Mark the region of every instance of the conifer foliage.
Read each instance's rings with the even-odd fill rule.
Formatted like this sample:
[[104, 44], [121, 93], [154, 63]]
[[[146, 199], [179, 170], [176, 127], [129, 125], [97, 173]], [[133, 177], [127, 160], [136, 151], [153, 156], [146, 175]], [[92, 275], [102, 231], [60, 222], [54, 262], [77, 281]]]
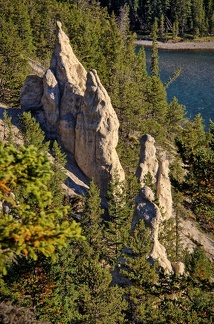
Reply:
[[65, 218], [68, 212], [67, 207], [50, 208], [53, 198], [52, 194], [48, 189], [48, 182], [53, 174], [50, 163], [46, 156], [38, 152], [34, 146], [16, 148], [11, 145], [6, 147], [2, 142], [0, 148], [0, 199], [2, 203], [1, 217], [0, 221], [1, 245], [0, 261], [1, 271], [6, 272], [6, 264], [10, 259], [14, 259], [17, 255], [22, 254], [37, 260], [38, 253], [43, 253], [44, 255], [54, 257], [55, 248], [61, 248], [66, 246], [67, 239], [71, 237], [80, 237], [80, 228], [75, 222], [69, 223]]
[[[29, 112], [21, 116], [19, 125], [25, 146], [19, 146], [15, 141], [10, 118], [4, 113], [4, 143], [0, 143], [0, 263], [0, 301], [0, 321], [7, 320], [1, 313], [9, 308], [19, 314], [23, 306], [29, 321], [35, 318], [57, 324], [76, 323], [98, 324], [113, 323], [165, 323], [212, 323], [214, 310], [213, 299], [213, 269], [201, 247], [197, 247], [192, 255], [182, 252], [188, 272], [181, 276], [174, 274], [167, 275], [158, 267], [158, 263], [150, 264], [148, 258], [151, 249], [149, 232], [142, 221], [131, 231], [131, 221], [139, 185], [134, 177], [139, 155], [139, 138], [147, 132], [155, 137], [156, 143], [171, 149], [172, 162], [171, 173], [175, 188], [174, 203], [176, 218], [175, 229], [172, 225], [172, 235], [163, 235], [164, 244], [173, 260], [179, 261], [181, 257], [179, 234], [179, 219], [188, 208], [194, 211], [196, 219], [212, 234], [214, 221], [213, 210], [213, 167], [214, 125], [211, 121], [209, 133], [204, 132], [202, 116], [196, 116], [193, 121], [185, 119], [185, 109], [175, 98], [168, 105], [166, 95], [166, 87], [159, 78], [158, 57], [156, 42], [159, 33], [164, 40], [172, 24], [174, 37], [190, 29], [198, 36], [213, 28], [212, 1], [189, 0], [185, 1], [99, 1], [114, 13], [110, 15], [105, 8], [101, 8], [98, 1], [33, 0], [29, 1], [0, 0], [1, 19], [0, 24], [0, 100], [10, 103], [16, 102], [26, 73], [26, 58], [33, 57], [45, 66], [54, 44], [55, 21], [60, 19], [70, 39], [75, 53], [87, 69], [96, 68], [103, 84], [108, 92], [120, 122], [118, 151], [126, 174], [126, 183], [119, 183], [116, 173], [109, 186], [107, 197], [100, 197], [100, 193], [92, 179], [85, 197], [66, 197], [61, 187], [66, 178], [65, 169], [66, 157], [56, 142], [47, 142], [44, 133]], [[135, 36], [129, 32], [128, 13], [133, 27], [137, 25], [150, 32], [153, 26], [154, 40], [151, 77], [147, 72], [145, 52], [142, 48], [137, 54], [134, 44]], [[72, 202], [73, 198], [80, 202], [77, 210]], [[206, 20], [203, 12], [209, 13]], [[78, 220], [78, 224], [73, 221], [73, 217]], [[175, 79], [173, 75], [169, 82]], [[33, 315], [30, 308], [34, 309]]]

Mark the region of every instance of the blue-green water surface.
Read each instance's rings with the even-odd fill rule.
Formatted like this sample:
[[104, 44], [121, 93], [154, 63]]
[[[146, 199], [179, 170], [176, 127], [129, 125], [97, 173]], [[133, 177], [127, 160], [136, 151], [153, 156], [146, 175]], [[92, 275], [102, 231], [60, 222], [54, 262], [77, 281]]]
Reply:
[[[168, 101], [171, 101], [174, 96], [178, 98], [179, 103], [186, 106], [187, 114], [186, 116], [193, 119], [196, 114], [201, 113], [207, 129], [209, 126], [209, 119], [214, 120], [214, 51], [210, 50], [177, 50], [179, 51], [171, 50], [159, 50], [159, 63], [161, 80], [165, 83], [173, 74], [178, 68], [182, 69], [180, 76], [172, 83], [168, 86], [167, 91]], [[148, 68], [150, 64], [151, 48], [145, 48]]]

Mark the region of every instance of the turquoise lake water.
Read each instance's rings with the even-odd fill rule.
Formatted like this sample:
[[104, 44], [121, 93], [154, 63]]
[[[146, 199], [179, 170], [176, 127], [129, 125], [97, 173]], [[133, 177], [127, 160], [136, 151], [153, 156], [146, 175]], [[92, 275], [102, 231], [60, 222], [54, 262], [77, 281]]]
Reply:
[[[195, 115], [199, 113], [202, 115], [207, 130], [209, 126], [209, 119], [214, 120], [214, 51], [202, 50], [182, 50], [177, 51], [163, 50], [159, 50], [159, 57], [160, 77], [164, 83], [169, 79], [178, 68], [182, 69], [180, 76], [172, 83], [171, 83], [167, 89], [168, 100], [171, 101], [174, 96], [178, 98], [179, 103], [186, 106], [187, 114], [186, 116], [193, 120]], [[148, 67], [150, 64], [151, 49], [145, 47]]]

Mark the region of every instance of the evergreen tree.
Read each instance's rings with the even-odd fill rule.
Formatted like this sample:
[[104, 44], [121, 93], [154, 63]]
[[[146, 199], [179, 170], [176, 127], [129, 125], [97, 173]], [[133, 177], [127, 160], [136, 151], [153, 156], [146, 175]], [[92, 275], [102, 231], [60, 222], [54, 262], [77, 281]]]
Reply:
[[[9, 21], [5, 20], [3, 14], [3, 19], [1, 19], [0, 24], [0, 76], [1, 74], [0, 83], [0, 101], [7, 104], [18, 104], [19, 100], [20, 90], [25, 78], [27, 74], [27, 59], [23, 55], [23, 44], [18, 34], [17, 26], [10, 20]], [[7, 32], [10, 31], [10, 33]]]
[[122, 249], [126, 246], [127, 239], [131, 221], [130, 218], [130, 212], [129, 207], [126, 203], [126, 196], [124, 184], [119, 182], [117, 174], [115, 174], [110, 183], [107, 195], [108, 207], [108, 220], [105, 227], [104, 236], [106, 253], [108, 262], [114, 262], [118, 260], [118, 258], [121, 254]]
[[178, 102], [177, 98], [174, 97], [170, 103], [169, 103], [166, 116], [167, 124], [168, 124], [167, 127], [169, 139], [172, 140], [176, 137], [176, 135], [180, 133], [182, 125], [182, 124], [184, 121], [185, 113], [186, 115], [185, 107], [184, 105], [180, 105]]
[[4, 142], [7, 142], [9, 144], [13, 144], [13, 137], [12, 122], [11, 123], [12, 117], [9, 117], [6, 110], [5, 109], [3, 115], [4, 129], [4, 133], [3, 138]]
[[45, 155], [39, 153], [37, 149], [32, 146], [16, 149], [12, 146], [5, 147], [3, 143], [0, 144], [0, 200], [3, 201], [3, 208], [1, 212], [0, 231], [1, 235], [0, 248], [1, 246], [0, 261], [0, 268], [5, 274], [7, 262], [14, 258], [21, 253], [36, 260], [39, 252], [46, 256], [50, 256], [54, 258], [54, 252], [56, 247], [61, 248], [65, 246], [68, 238], [73, 237], [80, 237], [80, 227], [74, 222], [70, 223], [67, 221], [63, 220], [68, 211], [68, 207], [51, 208], [53, 197], [51, 193], [48, 189], [48, 182], [53, 173], [51, 169], [50, 163]]
[[192, 6], [193, 24], [193, 29], [195, 37], [198, 37], [203, 35], [207, 30], [206, 22], [205, 20], [204, 1], [202, 0], [193, 0], [192, 2]]
[[24, 140], [24, 144], [27, 148], [30, 145], [34, 145], [38, 150], [40, 152], [47, 152], [48, 150], [49, 142], [44, 143], [45, 139], [45, 135], [44, 131], [41, 130], [39, 123], [36, 122], [35, 118], [32, 117], [30, 112], [24, 112], [20, 118], [19, 120], [20, 128]]
[[[112, 323], [124, 323], [124, 316], [123, 312], [126, 307], [126, 303], [123, 299], [123, 293], [121, 288], [111, 286], [111, 276], [107, 267], [103, 266], [99, 261], [99, 253], [95, 253], [87, 241], [72, 242], [69, 248], [61, 252], [57, 263], [53, 264], [52, 271], [53, 280], [56, 284], [53, 291], [53, 297], [49, 303], [49, 309], [47, 309], [46, 314], [51, 314], [50, 318], [52, 323], [58, 323], [58, 321], [63, 321], [63, 323], [84, 323], [99, 324], [108, 323], [110, 319]], [[55, 312], [51, 311], [52, 307]]]
[[125, 263], [121, 265], [121, 272], [124, 277], [130, 280], [131, 284], [126, 289], [126, 297], [128, 301], [128, 310], [127, 315], [129, 323], [146, 323], [146, 319], [151, 315], [152, 305], [155, 301], [155, 297], [151, 295], [151, 290], [153, 285], [157, 279], [157, 275], [155, 271], [155, 266], [152, 266], [149, 262], [149, 254], [151, 250], [151, 243], [150, 233], [149, 229], [146, 229], [145, 226], [144, 221], [140, 221], [136, 226], [132, 234], [129, 238], [128, 247], [127, 251], [124, 255]]
[[53, 175], [50, 180], [49, 185], [51, 189], [53, 197], [54, 197], [53, 202], [53, 206], [59, 206], [63, 203], [64, 193], [61, 186], [65, 181], [67, 177], [65, 168], [66, 162], [66, 157], [65, 153], [62, 152], [59, 146], [56, 141], [54, 141], [52, 149], [52, 154], [54, 158], [52, 165]]
[[104, 211], [101, 208], [101, 203], [100, 192], [92, 179], [90, 183], [89, 189], [84, 199], [84, 205], [82, 214], [81, 218], [81, 222], [84, 236], [85, 235], [88, 242], [93, 249], [94, 253], [102, 256], [102, 252], [104, 248], [103, 235], [103, 221], [101, 217]]
[[151, 64], [151, 75], [157, 77], [159, 77], [159, 70], [158, 55], [157, 42], [158, 24], [156, 19], [155, 21], [152, 28], [152, 36], [153, 42], [152, 47]]
[[201, 246], [196, 246], [196, 247], [193, 253], [187, 256], [186, 265], [187, 263], [187, 268], [189, 272], [191, 278], [194, 282], [198, 284], [204, 282], [208, 282], [210, 281], [213, 274], [212, 271], [212, 267], [211, 263], [207, 258], [205, 252]]

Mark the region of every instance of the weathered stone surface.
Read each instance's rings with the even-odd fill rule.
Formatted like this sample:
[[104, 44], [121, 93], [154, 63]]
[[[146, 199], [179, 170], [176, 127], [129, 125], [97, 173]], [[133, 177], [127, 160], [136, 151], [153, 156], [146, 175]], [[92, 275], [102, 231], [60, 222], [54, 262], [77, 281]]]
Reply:
[[[172, 272], [172, 266], [167, 257], [166, 248], [158, 241], [159, 227], [162, 221], [171, 217], [172, 217], [172, 205], [171, 186], [168, 174], [169, 172], [169, 163], [165, 154], [163, 153], [157, 157], [157, 155], [154, 138], [149, 135], [144, 135], [141, 139], [141, 150], [139, 163], [136, 174], [140, 182], [142, 187], [136, 201], [136, 207], [133, 218], [132, 225], [133, 230], [140, 218], [144, 220], [146, 225], [151, 229], [151, 238], [153, 245], [150, 255], [150, 261], [152, 262], [158, 260], [159, 264], [168, 272]], [[155, 202], [155, 199], [158, 199], [158, 206]]]
[[154, 242], [152, 252], [151, 251], [150, 257], [155, 261], [157, 260], [160, 266], [168, 273], [173, 272], [173, 269], [171, 263], [168, 258], [167, 255], [166, 248], [157, 240], [155, 241]]
[[166, 156], [166, 154], [163, 154], [160, 158], [159, 167], [157, 175], [157, 195], [159, 203], [162, 209], [162, 213], [165, 220], [170, 219], [172, 216], [172, 200], [171, 187], [171, 183], [169, 177], [169, 162]]
[[67, 82], [66, 84], [65, 82], [64, 91], [61, 99], [60, 106], [60, 117], [62, 118], [68, 114], [72, 113], [72, 115], [73, 115], [75, 119], [80, 110], [80, 106], [82, 101], [83, 96], [81, 95], [81, 91], [70, 83], [71, 82]]
[[75, 56], [71, 47], [69, 39], [62, 29], [60, 22], [57, 22], [56, 39], [54, 51], [52, 56], [51, 65], [51, 69], [53, 69], [57, 80], [58, 80], [61, 95], [63, 93], [65, 84], [68, 82], [75, 86], [79, 89], [81, 94], [83, 94], [85, 90], [86, 77], [87, 73], [83, 66]]
[[167, 273], [172, 272], [172, 267], [170, 261], [168, 260], [165, 247], [159, 242], [158, 238], [159, 230], [159, 226], [161, 222], [162, 216], [161, 218], [161, 213], [159, 208], [154, 202], [154, 194], [148, 186], [144, 186], [140, 191], [138, 196], [136, 200], [136, 206], [132, 222], [132, 231], [141, 218], [145, 221], [146, 226], [150, 228], [151, 232], [152, 249], [150, 254], [149, 259], [152, 263], [157, 260], [160, 266], [164, 268]]
[[152, 190], [148, 187], [146, 186], [140, 190], [139, 194], [136, 199], [136, 207], [132, 222], [132, 229], [135, 229], [134, 228], [141, 218], [145, 221], [146, 225], [150, 227], [151, 229], [151, 235], [154, 240], [158, 237], [158, 231], [156, 231], [156, 229], [158, 230], [159, 224], [161, 220], [161, 217], [159, 209], [153, 202], [154, 200], [154, 194]]
[[151, 135], [145, 134], [147, 135], [142, 136], [140, 140], [141, 147], [139, 163], [136, 174], [142, 186], [145, 184], [145, 176], [149, 173], [150, 173], [153, 183], [156, 183], [156, 177], [158, 169], [158, 163], [156, 155], [155, 141], [153, 137]]
[[122, 168], [115, 148], [116, 148], [118, 141], [118, 134], [119, 122], [115, 112], [111, 104], [111, 101], [106, 91], [102, 85], [95, 70], [93, 70], [88, 73], [87, 78], [86, 89], [80, 113], [77, 117], [75, 147], [75, 158], [79, 166], [86, 175], [90, 178], [94, 178], [94, 180], [100, 189], [102, 193], [106, 192], [109, 181], [111, 175], [117, 172], [120, 181], [124, 181], [124, 172]]
[[150, 174], [155, 193], [162, 211], [162, 217], [165, 219], [169, 219], [172, 215], [172, 204], [171, 185], [169, 177], [169, 162], [165, 153], [161, 153], [157, 159], [157, 153], [155, 145], [155, 141], [153, 137], [149, 134], [142, 136], [140, 141], [141, 145], [140, 159], [136, 174], [140, 182], [142, 187], [144, 187], [147, 175]]
[[51, 69], [48, 69], [45, 74], [43, 79], [44, 93], [42, 99], [43, 108], [45, 113], [46, 118], [48, 122], [52, 127], [55, 126], [58, 120], [59, 116], [59, 107], [60, 97], [58, 83]]
[[28, 75], [26, 79], [22, 88], [20, 96], [20, 102], [22, 109], [30, 108], [34, 107], [32, 108], [40, 107], [41, 105], [41, 101], [43, 93], [43, 83], [42, 78], [36, 75]]
[[42, 101], [40, 97], [44, 112], [41, 119], [46, 121], [45, 128], [53, 138], [57, 138], [66, 151], [74, 156], [78, 165], [88, 178], [93, 178], [102, 193], [106, 193], [109, 181], [113, 174], [117, 173], [119, 180], [123, 181], [125, 177], [115, 148], [118, 142], [118, 134], [119, 122], [108, 95], [101, 83], [95, 70], [89, 72], [88, 74], [73, 52], [69, 39], [62, 29], [60, 22], [57, 22], [56, 39], [55, 46], [51, 61], [50, 67], [43, 76]]
[[172, 262], [173, 271], [178, 275], [183, 275], [185, 271], [185, 266], [183, 262]]
[[65, 85], [63, 94], [60, 105], [60, 116], [58, 128], [58, 132], [60, 139], [61, 144], [67, 151], [73, 155], [75, 154], [75, 131], [77, 114], [78, 114], [80, 110], [80, 106], [83, 97], [80, 94], [80, 93], [79, 89], [72, 85], [71, 83], [67, 82]]
[[76, 119], [72, 113], [70, 113], [60, 119], [58, 126], [58, 132], [60, 135], [60, 144], [64, 147], [66, 151], [71, 152], [69, 153], [74, 154], [75, 148], [75, 133]]

